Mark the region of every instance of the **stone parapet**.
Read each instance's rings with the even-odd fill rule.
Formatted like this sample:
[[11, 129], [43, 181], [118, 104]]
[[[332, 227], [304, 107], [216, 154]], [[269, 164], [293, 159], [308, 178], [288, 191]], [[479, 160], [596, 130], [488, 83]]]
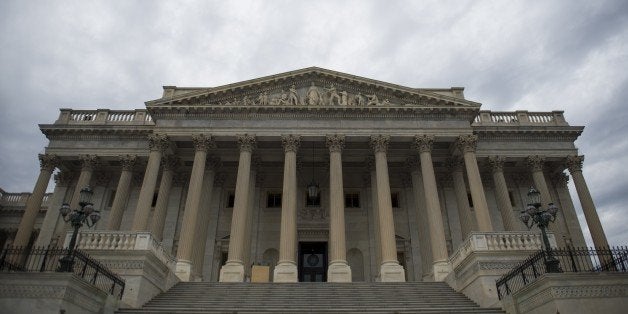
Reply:
[[473, 126], [486, 125], [497, 125], [501, 126], [505, 125], [522, 126], [536, 125], [555, 126], [569, 126], [564, 117], [563, 112], [564, 111], [541, 112], [516, 111], [512, 112], [495, 112], [486, 110], [482, 110], [473, 122]]
[[97, 125], [154, 125], [152, 118], [146, 109], [124, 110], [111, 110], [107, 109], [87, 110], [75, 110], [63, 108], [60, 112], [59, 118], [55, 122], [56, 125], [82, 124]]

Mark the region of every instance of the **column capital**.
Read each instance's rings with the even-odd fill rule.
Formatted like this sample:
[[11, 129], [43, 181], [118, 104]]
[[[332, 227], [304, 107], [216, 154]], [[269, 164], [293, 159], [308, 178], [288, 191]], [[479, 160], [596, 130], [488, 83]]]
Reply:
[[584, 155], [572, 155], [566, 157], [566, 167], [569, 169], [570, 173], [577, 172], [581, 172], [582, 170], [584, 159]]
[[539, 171], [543, 171], [543, 165], [545, 161], [545, 157], [537, 155], [531, 155], [526, 158], [526, 163], [530, 171], [534, 172]]
[[375, 153], [381, 152], [386, 153], [390, 140], [390, 136], [386, 135], [372, 135], [370, 138], [370, 144], [372, 148]]
[[558, 188], [566, 188], [569, 181], [569, 176], [563, 172], [557, 172], [553, 174], [552, 174], [550, 178], [551, 181], [554, 186]]
[[415, 135], [413, 141], [413, 148], [419, 151], [420, 152], [431, 152], [433, 147], [434, 137], [433, 135], [427, 135], [423, 134], [421, 135]]
[[505, 157], [501, 156], [489, 156], [488, 158], [488, 162], [490, 166], [493, 173], [502, 172], [503, 172], [503, 169], [505, 161]]
[[136, 163], [137, 159], [137, 155], [119, 155], [118, 158], [121, 164], [122, 170], [123, 171], [131, 171]]
[[197, 151], [202, 151], [207, 152], [209, 149], [216, 148], [216, 145], [212, 135], [208, 134], [196, 134], [192, 136], [192, 141], [196, 152]]
[[326, 145], [329, 149], [330, 153], [333, 152], [342, 152], [343, 149], [345, 144], [345, 136], [343, 135], [333, 134], [335, 135], [327, 135], [326, 138]]
[[45, 171], [51, 172], [59, 165], [60, 161], [60, 160], [57, 155], [51, 154], [39, 154], [38, 156], [40, 163], [40, 170]]
[[446, 162], [447, 167], [452, 173], [459, 172], [463, 172], [464, 168], [464, 160], [458, 156], [455, 156], [448, 158]]
[[161, 163], [163, 171], [173, 171], [177, 169], [180, 164], [180, 160], [177, 156], [170, 154], [165, 156], [164, 156]]
[[460, 135], [457, 139], [455, 143], [459, 150], [463, 152], [475, 152], [476, 148], [477, 148], [478, 136], [473, 134], [468, 134], [466, 135]]
[[284, 153], [291, 152], [292, 152], [296, 153], [298, 150], [300, 145], [301, 137], [300, 135], [294, 135], [290, 134], [292, 135], [282, 135], [281, 137], [282, 145], [284, 149]]
[[162, 152], [166, 150], [169, 146], [170, 145], [169, 140], [167, 135], [163, 134], [150, 134], [148, 135], [149, 145], [149, 149], [152, 151], [160, 151]]
[[255, 135], [247, 134], [242, 134], [237, 136], [239, 147], [240, 145], [240, 150], [243, 151], [252, 152], [254, 149], [256, 145], [256, 139]]
[[67, 171], [61, 171], [55, 175], [54, 176], [55, 183], [59, 186], [69, 187], [75, 177], [75, 173]]
[[85, 154], [83, 155], [79, 155], [79, 159], [81, 160], [82, 164], [82, 170], [92, 170], [98, 165], [99, 161], [99, 160], [98, 156], [94, 155]]

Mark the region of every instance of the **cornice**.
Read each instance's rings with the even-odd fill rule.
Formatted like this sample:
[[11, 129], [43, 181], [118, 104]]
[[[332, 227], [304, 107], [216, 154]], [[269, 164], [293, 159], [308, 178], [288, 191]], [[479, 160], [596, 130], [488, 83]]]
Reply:
[[574, 142], [582, 133], [584, 127], [544, 127], [540, 128], [522, 127], [514, 127], [509, 129], [485, 127], [473, 127], [474, 133], [478, 135], [480, 141], [493, 140], [522, 141], [528, 141], [532, 140], [537, 141], [565, 141]]
[[122, 126], [82, 125], [78, 126], [72, 125], [39, 125], [41, 132], [50, 140], [69, 139], [73, 140], [110, 139], [136, 139], [145, 140], [147, 136], [153, 132], [154, 126], [128, 127]]

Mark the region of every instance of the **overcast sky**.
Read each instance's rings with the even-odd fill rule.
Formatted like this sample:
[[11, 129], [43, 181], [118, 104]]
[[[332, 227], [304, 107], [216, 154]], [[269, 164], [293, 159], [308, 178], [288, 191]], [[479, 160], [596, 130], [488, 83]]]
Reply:
[[[160, 97], [163, 85], [192, 86], [215, 86], [312, 66], [316, 66], [412, 87], [439, 87], [464, 86], [466, 98], [482, 103], [483, 109], [544, 111], [563, 110], [570, 125], [586, 125], [585, 133], [575, 142], [585, 156], [584, 173], [611, 245], [628, 245], [628, 1], [328, 1], [4, 1], [0, 4], [0, 188], [10, 192], [31, 191], [39, 171], [37, 156], [48, 143], [36, 124], [55, 122], [60, 108], [87, 109], [142, 109], [145, 101]], [[574, 187], [569, 183], [589, 244], [590, 239]]]

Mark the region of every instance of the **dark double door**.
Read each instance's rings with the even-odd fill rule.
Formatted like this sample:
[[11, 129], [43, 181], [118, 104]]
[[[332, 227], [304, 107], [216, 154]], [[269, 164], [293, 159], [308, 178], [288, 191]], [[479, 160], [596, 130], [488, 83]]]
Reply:
[[301, 282], [327, 282], [327, 268], [328, 264], [327, 247], [327, 242], [299, 242], [299, 280]]

